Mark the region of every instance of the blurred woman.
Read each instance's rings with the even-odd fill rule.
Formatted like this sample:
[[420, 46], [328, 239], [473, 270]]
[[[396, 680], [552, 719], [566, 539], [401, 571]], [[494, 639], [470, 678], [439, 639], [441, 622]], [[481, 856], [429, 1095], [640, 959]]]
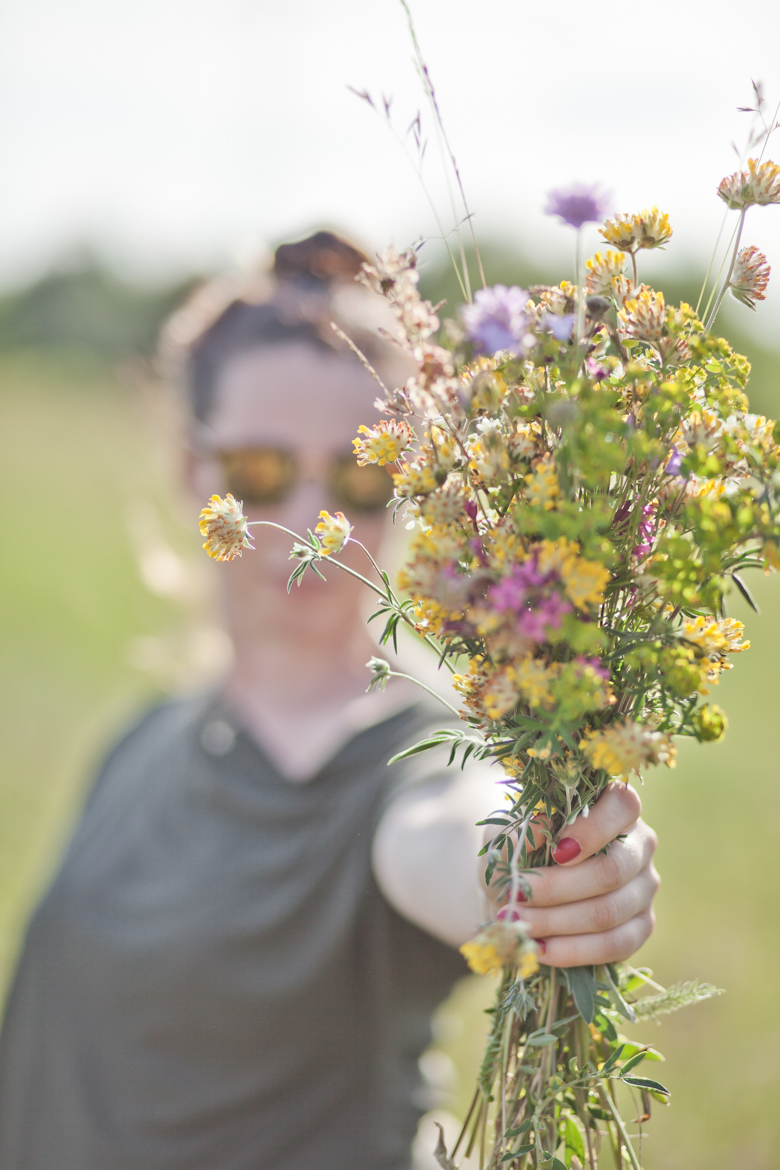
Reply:
[[[258, 550], [219, 568], [223, 613], [235, 650], [230, 672], [216, 693], [170, 702], [147, 713], [104, 762], [61, 869], [30, 926], [7, 1012], [0, 1051], [0, 1169], [19, 1170], [405, 1170], [416, 1123], [417, 1060], [429, 1041], [429, 1014], [466, 968], [457, 950], [486, 915], [477, 865], [479, 819], [496, 806], [495, 773], [483, 767], [449, 774], [440, 759], [423, 755], [387, 768], [387, 759], [442, 719], [409, 683], [395, 682], [384, 693], [366, 695], [366, 661], [376, 650], [365, 627], [360, 583], [332, 568], [325, 584], [311, 573], [287, 595], [290, 538], [271, 529], [256, 529]], [[178, 356], [191, 412], [189, 483], [199, 500], [230, 490], [256, 518], [305, 532], [323, 507], [346, 512], [367, 550], [378, 554], [392, 485], [383, 468], [356, 466], [349, 447], [359, 424], [372, 417], [373, 380], [329, 326], [335, 318], [390, 380], [404, 377], [391, 348], [375, 338], [379, 307], [353, 280], [364, 255], [331, 232], [320, 234], [277, 250], [272, 277], [239, 288], [223, 283], [210, 287], [172, 321], [166, 339]], [[522, 912], [555, 966], [627, 958], [652, 930], [654, 835], [638, 820], [639, 799], [621, 785], [607, 791], [588, 819], [571, 827], [570, 862], [534, 879], [532, 905]]]

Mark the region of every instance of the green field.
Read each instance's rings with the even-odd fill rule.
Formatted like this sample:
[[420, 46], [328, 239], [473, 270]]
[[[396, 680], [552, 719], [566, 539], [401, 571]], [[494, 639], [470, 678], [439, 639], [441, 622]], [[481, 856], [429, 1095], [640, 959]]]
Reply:
[[[174, 484], [166, 452], [171, 413], [152, 385], [113, 371], [108, 363], [78, 355], [7, 350], [0, 359], [4, 552], [2, 582], [3, 771], [0, 780], [0, 981], [7, 982], [27, 915], [58, 858], [95, 760], [123, 723], [154, 695], [202, 677], [220, 644], [206, 613], [208, 569], [200, 559], [193, 507], [168, 500]], [[660, 833], [659, 868], [663, 877], [656, 934], [640, 956], [662, 983], [698, 977], [726, 988], [727, 995], [640, 1029], [669, 1059], [659, 1076], [673, 1090], [672, 1108], [658, 1106], [644, 1150], [647, 1170], [774, 1170], [780, 1163], [779, 997], [775, 981], [780, 964], [780, 775], [780, 578], [756, 576], [751, 582], [763, 614], [748, 616], [738, 600], [732, 613], [746, 620], [753, 645], [713, 696], [727, 709], [732, 725], [724, 746], [682, 746], [678, 768], [650, 775], [643, 791], [647, 817]], [[440, 1018], [441, 1045], [461, 1067], [461, 1102], [478, 1045], [480, 991], [464, 989]], [[765, 411], [780, 410], [780, 361], [765, 352], [757, 363], [757, 401]], [[140, 525], [145, 526], [158, 561], [140, 566], [135, 550]]]

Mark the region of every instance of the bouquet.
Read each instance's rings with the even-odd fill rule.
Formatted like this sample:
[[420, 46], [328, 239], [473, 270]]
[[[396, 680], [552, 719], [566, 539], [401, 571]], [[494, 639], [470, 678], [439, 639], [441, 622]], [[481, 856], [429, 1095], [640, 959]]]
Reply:
[[[461, 726], [448, 725], [409, 751], [446, 744], [453, 760], [491, 759], [503, 772], [506, 806], [487, 820], [492, 836], [485, 848], [485, 880], [507, 909], [462, 948], [473, 971], [500, 973], [492, 1025], [471, 1108], [453, 1150], [440, 1141], [435, 1157], [446, 1170], [477, 1150], [480, 1167], [595, 1170], [605, 1137], [617, 1165], [640, 1170], [642, 1127], [669, 1092], [651, 1071], [659, 1053], [620, 1034], [622, 1022], [646, 1019], [715, 993], [707, 985], [685, 984], [665, 989], [628, 964], [562, 969], [544, 967], [514, 905], [530, 893], [527, 872], [552, 863], [567, 826], [590, 809], [608, 783], [640, 776], [652, 765], [674, 766], [676, 736], [716, 742], [726, 731], [726, 715], [709, 697], [734, 656], [747, 648], [742, 623], [726, 615], [731, 589], [753, 604], [743, 572], [780, 567], [780, 425], [750, 413], [745, 391], [750, 364], [711, 330], [727, 291], [751, 309], [764, 298], [769, 272], [765, 256], [740, 241], [749, 209], [780, 202], [780, 167], [758, 156], [722, 181], [716, 193], [736, 215], [737, 227], [706, 310], [671, 305], [642, 279], [641, 257], [673, 236], [668, 217], [656, 208], [604, 219], [605, 197], [583, 185], [550, 193], [548, 210], [578, 233], [576, 282], [528, 288], [484, 287], [451, 322], [419, 294], [416, 250], [388, 251], [359, 278], [389, 302], [398, 323], [396, 338], [417, 369], [402, 388], [382, 386], [380, 422], [362, 426], [354, 444], [357, 461], [393, 468], [395, 507], [415, 530], [396, 588], [381, 569], [363, 579], [378, 596], [385, 644], [406, 624], [434, 650], [461, 697]], [[352, 535], [348, 518], [322, 512], [315, 530], [294, 538], [292, 583], [325, 559], [332, 563]], [[209, 555], [228, 560], [250, 545], [240, 503], [214, 496], [200, 517]], [[599, 222], [605, 249], [582, 263], [582, 227]], [[371, 686], [383, 686], [396, 672], [382, 658], [373, 658]]]

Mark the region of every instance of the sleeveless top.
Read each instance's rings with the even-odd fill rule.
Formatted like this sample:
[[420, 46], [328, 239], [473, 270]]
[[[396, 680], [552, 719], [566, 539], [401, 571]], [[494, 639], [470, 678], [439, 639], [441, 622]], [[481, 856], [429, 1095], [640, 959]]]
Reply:
[[154, 709], [119, 743], [103, 766], [58, 875], [31, 922], [8, 1006], [0, 1046], [0, 1170], [406, 1170], [419, 1112], [414, 1105], [418, 1057], [429, 1041], [429, 1014], [467, 968], [459, 954], [400, 917], [382, 897], [370, 870], [372, 835], [388, 798], [399, 785], [420, 781], [420, 756], [387, 768], [387, 759], [432, 726], [431, 710], [413, 706], [358, 734], [306, 785], [284, 780], [251, 737], [231, 726], [215, 702], [189, 699]]

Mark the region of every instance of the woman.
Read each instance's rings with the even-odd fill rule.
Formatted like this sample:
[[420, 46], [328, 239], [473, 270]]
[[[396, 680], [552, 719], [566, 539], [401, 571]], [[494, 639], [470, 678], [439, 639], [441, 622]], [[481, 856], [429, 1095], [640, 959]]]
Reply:
[[[290, 538], [272, 529], [258, 529], [257, 551], [220, 568], [224, 615], [236, 653], [219, 693], [167, 704], [148, 713], [115, 748], [102, 768], [64, 862], [30, 927], [7, 1013], [0, 1052], [0, 1168], [10, 1170], [402, 1170], [418, 1118], [412, 1101], [431, 1010], [465, 969], [457, 949], [485, 916], [476, 858], [480, 842], [475, 823], [499, 803], [494, 770], [447, 773], [441, 760], [424, 755], [388, 768], [385, 761], [442, 718], [404, 682], [367, 696], [365, 661], [376, 651], [365, 627], [360, 583], [332, 569], [325, 584], [311, 573], [287, 595]], [[391, 486], [383, 470], [357, 467], [348, 452], [358, 425], [371, 417], [372, 380], [329, 327], [334, 316], [390, 379], [397, 377], [392, 350], [373, 339], [378, 308], [353, 282], [363, 254], [330, 232], [278, 249], [271, 283], [242, 290], [211, 288], [173, 321], [167, 340], [180, 354], [193, 422], [188, 477], [197, 499], [230, 489], [251, 515], [304, 532], [322, 507], [346, 511], [367, 550], [378, 553]], [[654, 836], [638, 818], [640, 802], [632, 790], [615, 785], [570, 832], [566, 863], [534, 878], [532, 904], [523, 911], [549, 962], [560, 966], [608, 961], [631, 955], [652, 930]]]

